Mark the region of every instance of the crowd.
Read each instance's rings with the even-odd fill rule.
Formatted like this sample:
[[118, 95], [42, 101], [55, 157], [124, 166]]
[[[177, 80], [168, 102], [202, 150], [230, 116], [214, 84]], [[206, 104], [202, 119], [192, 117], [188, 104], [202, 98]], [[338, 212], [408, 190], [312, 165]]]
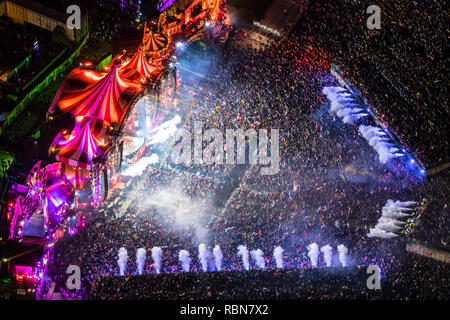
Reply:
[[172, 300], [176, 299], [183, 300], [241, 300], [245, 299], [254, 300], [274, 299], [285, 300], [295, 299], [318, 300], [383, 299], [431, 300], [448, 299], [447, 292], [448, 275], [450, 270], [448, 265], [410, 254], [404, 254], [409, 263], [401, 266], [387, 278], [382, 278], [380, 290], [368, 290], [367, 285], [367, 271], [364, 267], [317, 269], [308, 269], [304, 270], [290, 269], [253, 270], [246, 272], [232, 271], [201, 273], [180, 273], [160, 275], [145, 275], [130, 277], [111, 276], [97, 279], [93, 286], [90, 298], [101, 300], [117, 300], [121, 299], [136, 300]]
[[[280, 300], [305, 299], [335, 300], [346, 299], [366, 299], [377, 295], [371, 293], [365, 288], [366, 275], [365, 270], [356, 268], [348, 269], [333, 269], [326, 270], [314, 269], [300, 271], [295, 269], [271, 270], [264, 271], [258, 270], [253, 270], [245, 273], [237, 271], [233, 271], [202, 273], [183, 273], [164, 275], [145, 275], [133, 277], [123, 277], [113, 276], [100, 279], [95, 283], [91, 298], [100, 300], [107, 299], [117, 300], [121, 299], [144, 300], [171, 300], [175, 299], [186, 300], [240, 300], [244, 299], [253, 300], [275, 299]], [[146, 282], [146, 286], [141, 285]]]
[[[375, 153], [354, 127], [345, 125], [327, 111], [327, 102], [321, 91], [324, 86], [338, 85], [329, 72], [331, 58], [306, 37], [293, 37], [275, 43], [261, 50], [229, 44], [215, 55], [208, 56], [209, 74], [184, 84], [192, 96], [190, 115], [184, 125], [190, 131], [194, 121], [202, 121], [209, 128], [217, 128], [224, 132], [228, 128], [280, 128], [280, 173], [272, 176], [261, 176], [258, 166], [246, 166], [244, 171], [224, 171], [225, 165], [195, 165], [188, 168], [164, 163], [147, 170], [143, 175], [123, 181], [123, 187], [110, 198], [102, 210], [105, 214], [94, 222], [89, 221], [76, 235], [62, 238], [56, 243], [49, 270], [61, 289], [64, 285], [67, 265], [74, 264], [81, 266], [84, 289], [90, 291], [95, 282], [94, 290], [83, 294], [99, 299], [122, 298], [192, 298], [205, 297], [250, 298], [254, 297], [307, 298], [335, 297], [368, 299], [364, 281], [344, 277], [331, 281], [327, 272], [310, 270], [293, 289], [287, 282], [299, 271], [281, 271], [280, 282], [269, 285], [266, 293], [263, 289], [275, 272], [235, 272], [243, 270], [241, 259], [237, 254], [237, 245], [245, 245], [250, 249], [261, 249], [264, 253], [267, 268], [274, 268], [273, 249], [278, 245], [284, 249], [284, 264], [287, 269], [311, 269], [307, 248], [310, 243], [329, 244], [335, 249], [340, 243], [349, 248], [350, 265], [378, 264], [388, 282], [410, 264], [411, 257], [404, 255], [406, 236], [387, 241], [367, 238], [368, 227], [376, 223], [381, 209], [388, 199], [417, 201], [417, 230], [408, 236], [435, 240], [445, 246], [448, 241], [448, 222], [438, 216], [444, 211], [445, 198], [429, 194], [428, 184], [408, 176], [401, 160], [386, 166], [378, 163]], [[191, 271], [201, 273], [201, 266], [197, 256], [199, 243], [205, 243], [210, 253], [216, 244], [222, 247], [225, 274], [183, 274], [178, 258], [179, 250], [188, 250], [193, 259]], [[420, 283], [412, 275], [396, 286], [412, 290], [396, 292], [395, 298], [407, 298], [410, 291], [415, 293], [417, 298], [429, 298], [429, 292], [421, 291], [418, 286], [434, 288], [432, 298], [449, 298], [440, 288], [443, 268], [431, 265]], [[145, 276], [145, 286], [140, 279], [128, 276], [136, 274], [136, 250], [144, 247], [148, 252], [143, 274], [155, 272], [150, 250], [154, 246], [162, 247], [161, 277]], [[117, 252], [122, 246], [128, 250], [127, 277], [118, 278]], [[197, 282], [210, 280], [219, 287], [213, 289], [202, 286], [187, 290], [183, 283], [191, 279]], [[242, 281], [251, 282], [255, 273], [258, 277], [247, 291], [240, 291]], [[431, 216], [438, 219], [433, 231], [428, 233], [428, 222]], [[230, 178], [238, 181], [233, 190], [229, 190]], [[336, 253], [331, 265], [340, 267]], [[318, 268], [323, 269], [325, 262], [320, 255]], [[313, 290], [315, 281], [321, 281], [318, 291]], [[217, 197], [226, 197], [225, 202], [215, 201]], [[251, 269], [257, 268], [251, 260]], [[161, 289], [155, 290], [155, 281]]]
[[298, 25], [297, 32], [301, 34], [317, 35], [316, 40], [331, 56], [333, 60], [344, 72], [346, 77], [355, 83], [366, 97], [380, 113], [381, 117], [398, 133], [406, 144], [416, 152], [421, 160], [428, 166], [434, 166], [448, 161], [448, 148], [447, 125], [449, 119], [447, 79], [448, 62], [445, 51], [449, 27], [447, 13], [440, 1], [380, 1], [376, 4], [381, 8], [381, 30], [369, 30], [365, 24], [370, 15], [366, 13], [366, 9], [375, 3], [369, 1], [339, 0], [324, 0], [322, 1], [309, 1], [305, 13]]
[[110, 42], [118, 32], [120, 23], [133, 21], [137, 18], [138, 12], [138, 0], [127, 1], [126, 5], [122, 1], [116, 0], [96, 1], [76, 0], [61, 0], [58, 5], [64, 12], [69, 5], [79, 5], [82, 13], [88, 12], [89, 29], [90, 37], [98, 40]]

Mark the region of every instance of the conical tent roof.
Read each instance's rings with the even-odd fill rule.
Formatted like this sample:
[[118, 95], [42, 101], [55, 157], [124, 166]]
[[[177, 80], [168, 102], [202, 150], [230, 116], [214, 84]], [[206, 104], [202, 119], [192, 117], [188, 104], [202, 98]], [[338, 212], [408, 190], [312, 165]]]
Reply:
[[55, 157], [57, 160], [75, 167], [79, 167], [90, 170], [91, 164], [95, 157], [101, 156], [106, 147], [103, 139], [105, 127], [102, 130], [102, 125], [103, 121], [95, 118], [88, 118], [83, 120], [80, 126], [76, 126], [72, 132], [68, 137], [64, 137], [58, 141], [56, 148], [59, 149]]
[[138, 51], [130, 61], [124, 65], [120, 67], [119, 71], [119, 75], [123, 78], [127, 79], [131, 79], [134, 74], [134, 70], [138, 71], [143, 79], [148, 77], [146, 76], [151, 76], [155, 71], [159, 71], [155, 67], [151, 66], [145, 57], [145, 49], [143, 45], [140, 45]]
[[63, 92], [57, 104], [61, 110], [72, 113], [75, 117], [84, 116], [91, 116], [111, 123], [119, 123], [126, 110], [128, 103], [130, 99], [126, 99], [123, 95], [133, 96], [134, 93], [140, 89], [139, 83], [120, 78], [118, 71], [119, 67], [119, 63], [114, 63], [113, 67], [102, 79], [82, 90], [74, 90]]
[[154, 32], [150, 31], [149, 33], [144, 36], [144, 40], [145, 50], [150, 53], [155, 52], [162, 50], [167, 47], [168, 42], [168, 38], [163, 34], [158, 32]]

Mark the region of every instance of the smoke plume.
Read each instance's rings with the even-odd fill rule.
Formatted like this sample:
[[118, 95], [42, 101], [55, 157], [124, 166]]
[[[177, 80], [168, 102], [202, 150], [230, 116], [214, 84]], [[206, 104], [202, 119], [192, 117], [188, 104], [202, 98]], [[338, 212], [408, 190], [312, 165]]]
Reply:
[[138, 248], [136, 254], [136, 261], [138, 270], [138, 274], [140, 274], [140, 276], [143, 272], [144, 266], [146, 259], [146, 250], [143, 248]]
[[347, 265], [347, 258], [348, 250], [344, 245], [340, 244], [337, 248], [339, 253], [339, 260], [343, 267], [346, 267]]
[[324, 255], [324, 257], [326, 264], [327, 267], [330, 267], [332, 263], [333, 250], [331, 246], [327, 244], [328, 245], [323, 246], [320, 250]]
[[240, 255], [241, 256], [243, 265], [245, 270], [249, 270], [249, 255], [248, 251], [246, 247], [242, 245], [239, 245], [238, 248], [238, 255]]
[[161, 269], [161, 259], [162, 251], [160, 247], [156, 247], [156, 246], [151, 249], [152, 254], [152, 258], [154, 262], [154, 267], [155, 269], [157, 274], [159, 274]]
[[183, 271], [188, 272], [190, 271], [190, 267], [191, 259], [189, 256], [189, 252], [185, 250], [180, 250], [179, 255], [179, 260], [182, 266], [183, 270]]
[[128, 256], [127, 251], [126, 249], [122, 247], [122, 248], [119, 249], [118, 254], [119, 259], [117, 260], [120, 270], [120, 275], [123, 276], [124, 276], [126, 271], [127, 265]]
[[313, 243], [308, 246], [307, 245], [308, 253], [308, 257], [310, 258], [311, 264], [313, 267], [317, 267], [317, 264], [318, 258], [320, 254], [318, 246], [316, 243]]
[[258, 250], [252, 250], [250, 253], [252, 258], [255, 262], [258, 268], [263, 269], [265, 269], [265, 263], [263, 251], [260, 249], [256, 249]]
[[213, 250], [213, 252], [215, 259], [215, 263], [217, 271], [221, 271], [222, 269], [222, 265], [223, 255], [221, 249], [219, 245], [216, 245]]
[[208, 263], [208, 258], [209, 254], [205, 244], [201, 243], [199, 246], [199, 252], [198, 257], [201, 263], [202, 268], [205, 273], [207, 271]]
[[277, 268], [283, 268], [283, 252], [284, 250], [279, 246], [277, 246], [274, 250], [273, 256], [274, 256], [276, 263]]

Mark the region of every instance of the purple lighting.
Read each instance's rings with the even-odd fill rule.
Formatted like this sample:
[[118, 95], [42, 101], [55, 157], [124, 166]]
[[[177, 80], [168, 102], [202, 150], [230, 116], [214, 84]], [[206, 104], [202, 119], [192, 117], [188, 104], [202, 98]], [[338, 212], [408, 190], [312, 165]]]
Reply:
[[175, 0], [162, 0], [158, 3], [157, 8], [160, 12], [161, 12], [167, 9], [173, 4]]

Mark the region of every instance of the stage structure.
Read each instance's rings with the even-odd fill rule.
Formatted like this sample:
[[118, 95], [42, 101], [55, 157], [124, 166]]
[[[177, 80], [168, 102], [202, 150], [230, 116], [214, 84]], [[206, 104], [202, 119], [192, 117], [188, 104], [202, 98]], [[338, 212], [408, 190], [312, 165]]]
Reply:
[[92, 63], [85, 63], [71, 71], [61, 84], [48, 110], [46, 119], [50, 126], [58, 114], [67, 113], [73, 115], [73, 121], [57, 134], [49, 148], [49, 157], [55, 162], [48, 164], [39, 161], [31, 170], [25, 185], [16, 185], [10, 191], [16, 195], [9, 238], [20, 238], [27, 233], [27, 226], [43, 217], [45, 226], [41, 236], [54, 236], [55, 230], [60, 230], [68, 211], [74, 208], [98, 208], [107, 197], [123, 167], [142, 160], [151, 161], [157, 158], [156, 154], [143, 160], [147, 147], [155, 142], [157, 134], [165, 130], [173, 130], [182, 120], [170, 115], [176, 106], [177, 76], [175, 61], [180, 52], [176, 47], [180, 41], [184, 47], [197, 40], [203, 40], [212, 47], [222, 44], [228, 38], [229, 25], [225, 0], [183, 0], [174, 2], [164, 0], [159, 8], [161, 12], [158, 22], [151, 26], [144, 25], [142, 43], [130, 58], [119, 54], [104, 68], [104, 72], [96, 71]]

